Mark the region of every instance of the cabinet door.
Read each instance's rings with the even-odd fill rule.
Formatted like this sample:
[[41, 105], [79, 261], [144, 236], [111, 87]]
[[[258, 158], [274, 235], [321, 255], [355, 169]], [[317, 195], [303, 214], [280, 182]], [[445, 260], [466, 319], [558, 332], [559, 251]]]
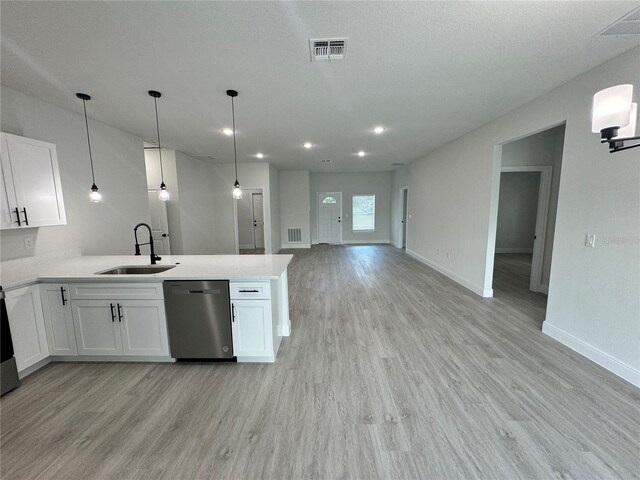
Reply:
[[169, 356], [169, 351], [164, 304], [163, 300], [118, 300], [119, 314], [119, 322], [124, 355], [151, 356]]
[[78, 355], [122, 355], [122, 343], [117, 321], [116, 302], [105, 300], [75, 300], [71, 302], [77, 346]]
[[16, 199], [22, 222], [22, 226], [34, 227], [66, 224], [66, 220], [55, 144], [8, 134], [5, 134], [6, 142], [6, 150], [11, 168]]
[[273, 355], [273, 341], [271, 319], [271, 304], [269, 300], [232, 300], [232, 311], [233, 315], [232, 322], [233, 345], [234, 355], [237, 357], [267, 357]]
[[49, 351], [50, 355], [77, 355], [77, 347], [73, 319], [69, 297], [69, 290], [67, 284], [44, 284], [40, 286], [42, 304]]
[[11, 171], [11, 166], [7, 151], [6, 134], [2, 133], [0, 136], [0, 229], [19, 228], [15, 210], [18, 206], [13, 183], [13, 177]]
[[17, 367], [19, 372], [46, 358], [48, 354], [47, 342], [42, 308], [38, 286], [34, 285], [16, 290], [6, 292], [6, 304]]

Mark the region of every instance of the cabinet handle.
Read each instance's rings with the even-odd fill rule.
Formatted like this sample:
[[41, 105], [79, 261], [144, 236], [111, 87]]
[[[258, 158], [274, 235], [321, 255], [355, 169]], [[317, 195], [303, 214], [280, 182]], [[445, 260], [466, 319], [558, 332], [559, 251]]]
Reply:
[[259, 293], [259, 290], [255, 289], [251, 290], [240, 290], [237, 292], [242, 293]]
[[27, 213], [26, 207], [24, 207], [23, 210], [22, 209], [25, 218], [24, 222], [27, 227], [29, 225]]
[[118, 320], [120, 324], [122, 321], [123, 316], [121, 312], [121, 306], [118, 302], [117, 306], [118, 316]]
[[113, 322], [115, 322], [115, 313], [114, 306], [111, 302], [110, 304], [111, 313], [112, 321]]
[[235, 307], [233, 303], [231, 304], [232, 308], [232, 322], [235, 322]]
[[65, 290], [61, 285], [60, 289], [62, 301], [62, 304], [63, 306], [66, 305], [66, 300], [64, 292], [65, 292]]
[[21, 222], [20, 215], [18, 207], [17, 207], [13, 210], [17, 217], [17, 221], [12, 223], [17, 223], [19, 227], [20, 225], [21, 227]]

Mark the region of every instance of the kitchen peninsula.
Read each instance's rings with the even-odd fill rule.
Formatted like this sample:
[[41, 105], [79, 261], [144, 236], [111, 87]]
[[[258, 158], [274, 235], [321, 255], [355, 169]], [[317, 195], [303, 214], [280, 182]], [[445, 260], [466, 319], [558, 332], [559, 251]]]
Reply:
[[[289, 336], [291, 328], [289, 316], [287, 270], [293, 255], [165, 255], [157, 265], [150, 266], [148, 256], [83, 256], [27, 266], [21, 260], [12, 269], [12, 262], [4, 262], [2, 275], [16, 351], [19, 375], [25, 376], [51, 361], [176, 361], [170, 354], [163, 291], [164, 281], [228, 280], [233, 318], [233, 352], [238, 362], [274, 362], [283, 336]], [[139, 267], [160, 268], [159, 273], [134, 273]], [[104, 273], [116, 270], [122, 273]]]

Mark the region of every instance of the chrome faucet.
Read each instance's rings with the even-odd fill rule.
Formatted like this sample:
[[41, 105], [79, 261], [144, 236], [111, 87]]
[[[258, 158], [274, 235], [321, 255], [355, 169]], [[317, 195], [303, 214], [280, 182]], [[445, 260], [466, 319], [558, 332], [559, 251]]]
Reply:
[[[144, 223], [139, 223], [134, 227], [135, 249], [135, 256], [141, 256], [140, 247], [142, 245], [150, 245], [150, 260], [152, 265], [156, 265], [156, 261], [160, 261], [161, 257], [155, 254], [154, 245], [151, 228], [148, 224]], [[137, 229], [142, 226], [147, 228], [149, 232], [149, 242], [140, 244], [137, 238]]]

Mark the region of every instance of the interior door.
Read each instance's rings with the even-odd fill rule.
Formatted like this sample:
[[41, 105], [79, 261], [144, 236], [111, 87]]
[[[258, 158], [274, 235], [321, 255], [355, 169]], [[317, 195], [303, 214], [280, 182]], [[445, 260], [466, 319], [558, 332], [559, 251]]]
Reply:
[[6, 147], [13, 176], [13, 182], [19, 211], [24, 225], [32, 227], [51, 225], [66, 225], [60, 180], [57, 165], [56, 146], [52, 144], [32, 139], [6, 134]]
[[252, 214], [253, 218], [254, 240], [255, 248], [264, 248], [264, 222], [263, 199], [263, 193], [252, 193]]
[[406, 239], [407, 223], [408, 201], [408, 191], [405, 187], [403, 190], [403, 208], [402, 231], [402, 248], [406, 248]]
[[319, 243], [341, 244], [341, 218], [342, 214], [341, 201], [341, 193], [337, 192], [331, 193], [318, 193], [318, 239]]
[[159, 199], [159, 191], [152, 189], [148, 191], [150, 211], [150, 216], [152, 233], [154, 240], [154, 244], [155, 252], [159, 255], [171, 255], [169, 232], [168, 227], [167, 203]]

